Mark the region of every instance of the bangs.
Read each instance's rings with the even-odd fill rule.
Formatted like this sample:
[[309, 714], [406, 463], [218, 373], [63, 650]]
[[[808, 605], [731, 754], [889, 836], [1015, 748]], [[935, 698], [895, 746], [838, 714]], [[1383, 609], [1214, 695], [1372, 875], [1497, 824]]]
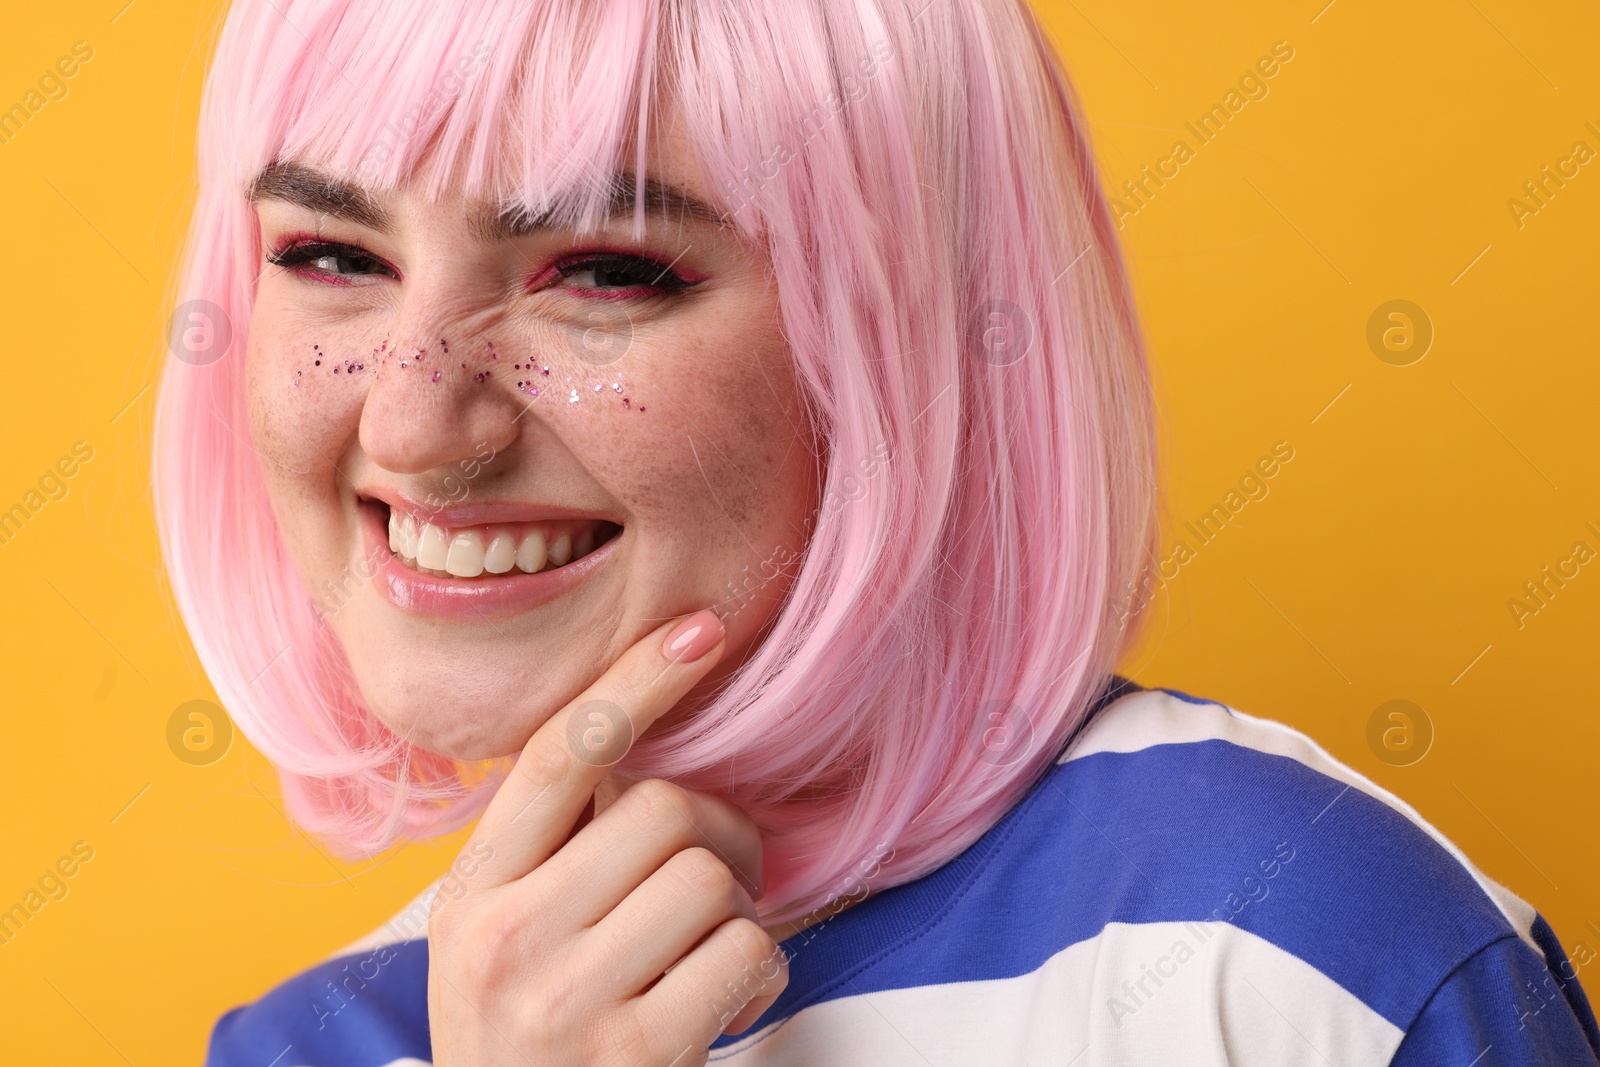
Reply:
[[[261, 169], [275, 162], [311, 162], [370, 191], [383, 192], [413, 180], [433, 202], [448, 194], [502, 203], [559, 225], [587, 229], [598, 226], [616, 196], [619, 179], [643, 183], [650, 136], [657, 136], [666, 79], [677, 63], [659, 56], [661, 4], [640, 2], [404, 3], [363, 0], [248, 5], [258, 25], [236, 27], [259, 44], [229, 103], [239, 137], [230, 177], [244, 189]], [[633, 197], [635, 230], [645, 225], [645, 195]], [[728, 204], [718, 196], [711, 206], [726, 213]]]

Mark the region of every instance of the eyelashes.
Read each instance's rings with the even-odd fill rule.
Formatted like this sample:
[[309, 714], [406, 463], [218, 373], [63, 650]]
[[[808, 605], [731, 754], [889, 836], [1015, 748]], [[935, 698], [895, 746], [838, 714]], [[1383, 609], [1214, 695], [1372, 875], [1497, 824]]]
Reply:
[[[348, 278], [369, 272], [360, 268], [371, 267], [384, 276], [398, 278], [398, 273], [370, 253], [358, 246], [337, 242], [298, 240], [290, 243], [267, 256], [267, 262], [305, 276], [312, 276], [332, 284], [350, 285]], [[328, 266], [313, 265], [327, 261]]]
[[[539, 271], [527, 284], [528, 291], [543, 290], [561, 279], [573, 283], [566, 287], [572, 295], [589, 298], [643, 298], [680, 293], [700, 283], [704, 276], [674, 269], [673, 264], [631, 252], [606, 250], [570, 255]], [[267, 262], [318, 282], [339, 285], [352, 285], [352, 278], [367, 276], [399, 278], [399, 272], [360, 246], [341, 242], [291, 238], [285, 245], [267, 255]]]
[[534, 289], [557, 276], [570, 280], [577, 278], [592, 278], [592, 286], [574, 286], [575, 290], [586, 295], [612, 298], [634, 295], [648, 295], [680, 292], [698, 283], [698, 278], [688, 278], [674, 272], [670, 264], [664, 265], [650, 258], [625, 252], [588, 253], [575, 259], [569, 258], [542, 272], [529, 286]]

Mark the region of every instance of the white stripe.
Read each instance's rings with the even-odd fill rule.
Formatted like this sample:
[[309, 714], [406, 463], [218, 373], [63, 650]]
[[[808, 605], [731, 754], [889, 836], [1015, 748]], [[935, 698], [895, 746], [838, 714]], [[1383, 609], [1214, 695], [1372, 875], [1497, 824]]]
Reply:
[[1545, 955], [1531, 936], [1536, 910], [1505, 887], [1484, 875], [1457, 847], [1407, 803], [1333, 757], [1308, 736], [1288, 726], [1216, 704], [1194, 704], [1157, 690], [1146, 690], [1121, 697], [1102, 711], [1057, 762], [1065, 763], [1101, 752], [1129, 753], [1164, 744], [1187, 743], [1216, 739], [1261, 752], [1290, 758], [1319, 773], [1353, 787], [1390, 806], [1428, 834], [1459, 862], [1500, 910], [1519, 937], [1543, 959]]
[[1390, 1063], [1404, 1033], [1312, 966], [1243, 929], [1225, 923], [1112, 923], [1096, 937], [1067, 947], [1030, 974], [1007, 979], [931, 985], [841, 997], [806, 1009], [712, 1054], [711, 1060], [741, 1067], [814, 1067], [819, 1064], [885, 1067], [1005, 1067], [1047, 1063], [1077, 1067], [1147, 1067], [1152, 1064], [1182, 1064], [1188, 1067], [1377, 1067]]
[[353, 954], [368, 953], [379, 947], [416, 939], [426, 940], [428, 918], [431, 913], [431, 904], [447, 875], [442, 875], [421, 891], [416, 897], [381, 926], [327, 957], [322, 962]]

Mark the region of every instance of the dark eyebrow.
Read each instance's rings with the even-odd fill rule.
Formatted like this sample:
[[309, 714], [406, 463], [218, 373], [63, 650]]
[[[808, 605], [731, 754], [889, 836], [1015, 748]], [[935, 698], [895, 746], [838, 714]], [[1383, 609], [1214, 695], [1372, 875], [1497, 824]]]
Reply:
[[[692, 220], [725, 228], [729, 223], [725, 215], [704, 201], [677, 187], [646, 176], [639, 190], [632, 175], [616, 175], [611, 178], [602, 217], [609, 220], [631, 214], [642, 195], [645, 213], [667, 221]], [[545, 228], [562, 225], [551, 213], [539, 214], [528, 213], [521, 204], [511, 203], [497, 210], [486, 211], [473, 224], [473, 233], [485, 242], [518, 238]]]
[[[337, 179], [310, 165], [292, 162], [277, 162], [265, 167], [251, 183], [248, 195], [252, 202], [270, 199], [293, 204], [324, 215], [340, 218], [386, 234], [393, 232], [393, 217], [360, 186]], [[668, 220], [687, 219], [724, 227], [729, 222], [723, 213], [683, 190], [647, 177], [641, 191], [646, 212]], [[552, 213], [532, 214], [519, 204], [514, 202], [482, 211], [472, 224], [473, 234], [486, 243], [517, 238], [557, 225]], [[639, 199], [632, 176], [617, 175], [611, 179], [604, 215], [610, 220], [631, 213]]]
[[306, 208], [319, 214], [331, 215], [386, 234], [392, 233], [392, 220], [389, 214], [382, 208], [360, 187], [338, 180], [311, 166], [292, 162], [276, 162], [263, 169], [251, 183], [248, 194], [249, 201], [276, 200]]

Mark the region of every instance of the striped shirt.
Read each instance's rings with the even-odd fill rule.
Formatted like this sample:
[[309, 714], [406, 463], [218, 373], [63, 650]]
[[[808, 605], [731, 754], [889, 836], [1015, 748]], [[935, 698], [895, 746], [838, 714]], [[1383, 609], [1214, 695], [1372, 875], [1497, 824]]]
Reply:
[[[1575, 971], [1549, 926], [1532, 907], [1484, 875], [1413, 809], [1286, 726], [1171, 690], [1142, 689], [1120, 680], [1107, 701], [1021, 801], [967, 850], [918, 880], [884, 890], [784, 940], [790, 983], [754, 1026], [712, 1044], [709, 1062], [744, 1067], [989, 1065], [1101, 1067], [1160, 1064], [1307, 1067], [1600, 1065], [1600, 1033]], [[391, 925], [219, 1019], [211, 1037], [208, 1067], [414, 1067], [428, 1062], [426, 915], [437, 882]]]

